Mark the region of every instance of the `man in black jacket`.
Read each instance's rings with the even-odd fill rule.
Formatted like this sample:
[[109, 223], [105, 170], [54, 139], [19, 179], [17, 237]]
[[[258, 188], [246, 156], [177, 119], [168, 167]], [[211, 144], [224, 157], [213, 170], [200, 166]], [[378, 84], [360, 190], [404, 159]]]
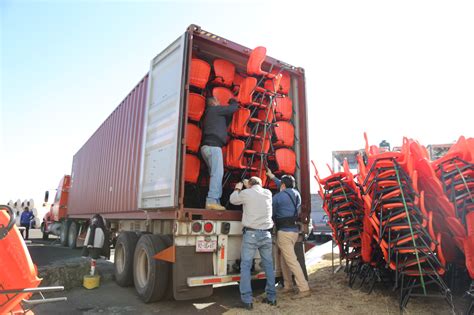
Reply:
[[221, 105], [215, 97], [209, 97], [207, 100], [207, 108], [205, 114], [203, 126], [203, 138], [201, 150], [201, 154], [209, 169], [210, 179], [209, 191], [206, 200], [206, 209], [217, 210], [226, 210], [220, 203], [222, 192], [222, 181], [224, 170], [224, 165], [223, 161], [222, 148], [227, 142], [227, 131], [228, 123], [231, 119], [234, 112], [238, 110], [238, 102], [234, 99], [229, 99], [229, 106]]

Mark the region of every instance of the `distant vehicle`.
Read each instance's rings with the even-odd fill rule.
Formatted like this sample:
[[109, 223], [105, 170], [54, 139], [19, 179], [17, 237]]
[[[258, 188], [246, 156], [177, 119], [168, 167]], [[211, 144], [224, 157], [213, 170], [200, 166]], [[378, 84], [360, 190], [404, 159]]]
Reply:
[[331, 239], [332, 235], [332, 231], [329, 225], [329, 219], [327, 215], [322, 208], [322, 200], [319, 194], [311, 194], [311, 210], [312, 232], [312, 238], [319, 240], [327, 240]]

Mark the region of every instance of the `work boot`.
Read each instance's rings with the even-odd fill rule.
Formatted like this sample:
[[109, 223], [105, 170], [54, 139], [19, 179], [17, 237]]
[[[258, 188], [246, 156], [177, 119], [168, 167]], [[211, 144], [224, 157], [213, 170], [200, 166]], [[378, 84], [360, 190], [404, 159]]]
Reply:
[[206, 209], [213, 210], [218, 210], [223, 211], [221, 210], [226, 210], [226, 208], [221, 205], [217, 203], [206, 203]]
[[286, 294], [287, 293], [294, 293], [295, 291], [293, 287], [281, 287], [278, 289], [278, 293]]
[[264, 299], [263, 297], [262, 303], [272, 305], [270, 306], [275, 306], [277, 305], [277, 301], [275, 300], [272, 301], [265, 297]]
[[301, 291], [290, 298], [294, 300], [299, 299], [305, 298], [310, 296], [311, 294], [310, 290], [306, 290], [308, 291]]

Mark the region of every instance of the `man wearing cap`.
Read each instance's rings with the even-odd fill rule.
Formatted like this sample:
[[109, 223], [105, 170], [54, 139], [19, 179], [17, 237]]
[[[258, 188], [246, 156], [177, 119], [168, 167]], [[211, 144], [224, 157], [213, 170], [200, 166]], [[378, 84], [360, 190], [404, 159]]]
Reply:
[[[258, 177], [252, 177], [237, 184], [234, 191], [230, 197], [230, 202], [235, 205], [243, 205], [242, 221], [243, 229], [243, 235], [241, 253], [241, 265], [240, 263], [241, 274], [240, 287], [239, 287], [244, 308], [249, 309], [253, 309], [253, 300], [251, 282], [251, 270], [255, 254], [258, 249], [260, 254], [263, 268], [266, 276], [266, 297], [262, 302], [275, 306], [276, 302], [275, 279], [273, 263], [272, 246], [272, 238], [270, 230], [273, 228], [272, 213], [272, 195], [271, 191], [262, 187], [262, 180]], [[244, 185], [247, 189], [242, 190]]]
[[284, 285], [282, 293], [294, 292], [292, 274], [294, 275], [298, 293], [291, 298], [298, 299], [310, 296], [310, 289], [307, 281], [305, 277], [301, 266], [297, 259], [294, 247], [299, 235], [299, 227], [297, 223], [298, 215], [298, 211], [301, 205], [301, 197], [299, 193], [295, 188], [295, 180], [293, 176], [289, 175], [284, 175], [279, 179], [267, 168], [267, 176], [272, 179], [281, 191], [273, 196], [273, 216], [277, 230], [277, 244], [280, 250], [280, 262], [282, 270]]

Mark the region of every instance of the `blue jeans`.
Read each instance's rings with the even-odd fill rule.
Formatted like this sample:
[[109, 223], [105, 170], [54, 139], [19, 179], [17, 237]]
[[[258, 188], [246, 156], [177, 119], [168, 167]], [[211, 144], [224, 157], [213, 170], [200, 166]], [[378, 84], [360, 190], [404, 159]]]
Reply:
[[243, 235], [241, 253], [241, 262], [240, 266], [241, 270], [240, 289], [242, 303], [252, 303], [253, 299], [251, 283], [251, 269], [254, 257], [257, 249], [259, 251], [266, 277], [266, 287], [265, 289], [268, 301], [276, 301], [275, 279], [273, 263], [272, 248], [272, 238], [270, 232], [261, 230], [253, 231], [246, 230]]
[[206, 203], [220, 203], [220, 199], [222, 195], [222, 182], [224, 170], [223, 161], [222, 148], [218, 147], [203, 145], [200, 150], [203, 158], [208, 167], [210, 175], [210, 183]]

